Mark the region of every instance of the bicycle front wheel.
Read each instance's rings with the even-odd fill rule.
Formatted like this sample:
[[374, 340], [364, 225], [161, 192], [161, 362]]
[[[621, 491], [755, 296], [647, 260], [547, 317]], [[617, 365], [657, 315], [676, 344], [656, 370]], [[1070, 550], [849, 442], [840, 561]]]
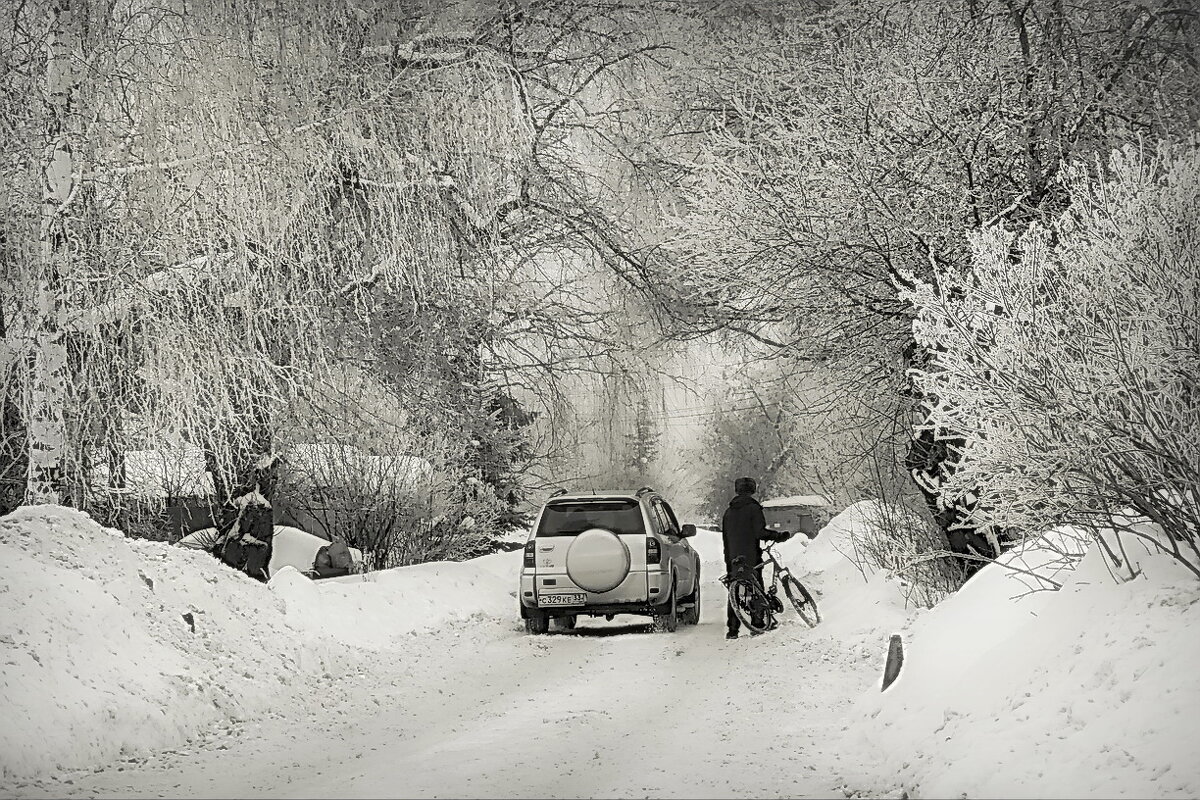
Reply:
[[730, 604], [740, 622], [753, 632], [762, 632], [767, 629], [768, 611], [768, 603], [764, 593], [754, 580], [738, 579], [729, 583], [729, 594]]
[[805, 587], [796, 579], [789, 574], [783, 581], [784, 590], [801, 619], [810, 627], [815, 627], [820, 621], [820, 616], [814, 599]]

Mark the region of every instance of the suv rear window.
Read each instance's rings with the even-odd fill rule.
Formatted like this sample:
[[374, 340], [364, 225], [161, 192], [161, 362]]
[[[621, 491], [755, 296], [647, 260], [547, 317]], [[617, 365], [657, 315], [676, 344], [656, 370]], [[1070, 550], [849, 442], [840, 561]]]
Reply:
[[549, 504], [543, 512], [536, 536], [544, 537], [577, 535], [585, 530], [597, 527], [606, 529], [618, 534], [644, 534], [645, 530], [639, 501], [626, 499], [595, 501], [566, 501]]

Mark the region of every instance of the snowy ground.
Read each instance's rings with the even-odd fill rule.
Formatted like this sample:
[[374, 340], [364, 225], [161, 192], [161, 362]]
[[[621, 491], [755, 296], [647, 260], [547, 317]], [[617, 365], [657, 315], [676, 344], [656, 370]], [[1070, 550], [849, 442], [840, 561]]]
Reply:
[[[719, 535], [702, 531], [695, 541], [705, 560], [701, 625], [657, 635], [637, 616], [583, 622], [575, 632], [530, 637], [520, 627], [514, 595], [520, 552], [503, 553], [459, 564], [431, 564], [314, 583], [287, 569], [265, 586], [226, 569], [207, 554], [124, 538], [69, 510], [40, 506], [0, 518], [0, 553], [8, 566], [0, 583], [0, 766], [0, 796], [752, 797], [900, 796], [1197, 796], [1200, 768], [1192, 743], [1200, 731], [1200, 585], [1159, 557], [1142, 556], [1143, 578], [1117, 585], [1095, 552], [1063, 580], [1062, 592], [1027, 594], [1013, 572], [991, 566], [932, 612], [905, 610], [899, 587], [881, 574], [865, 578], [837, 552], [868, 506], [861, 504], [836, 517], [815, 541], [789, 541], [780, 551], [819, 591], [824, 623], [810, 632], [792, 614], [769, 636], [725, 641]], [[888, 635], [901, 632], [908, 648], [904, 673], [885, 694], [878, 691]]]

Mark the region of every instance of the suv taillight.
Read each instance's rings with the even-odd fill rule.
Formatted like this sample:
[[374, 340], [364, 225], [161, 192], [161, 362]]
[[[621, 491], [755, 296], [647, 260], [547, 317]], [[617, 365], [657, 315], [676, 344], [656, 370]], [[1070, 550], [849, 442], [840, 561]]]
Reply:
[[648, 537], [646, 541], [646, 558], [647, 564], [659, 564], [661, 560], [661, 553], [660, 544], [658, 540], [652, 537]]
[[535, 566], [535, 543], [533, 539], [526, 542], [524, 549], [524, 567], [532, 570]]

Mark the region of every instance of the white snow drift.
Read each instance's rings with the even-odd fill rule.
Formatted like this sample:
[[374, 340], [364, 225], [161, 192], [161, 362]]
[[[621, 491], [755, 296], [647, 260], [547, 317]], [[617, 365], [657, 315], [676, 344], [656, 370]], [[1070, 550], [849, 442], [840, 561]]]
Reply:
[[[357, 575], [314, 583], [293, 569], [283, 569], [267, 586], [228, 568], [206, 553], [127, 537], [69, 508], [40, 506], [23, 508], [0, 519], [0, 553], [6, 566], [0, 581], [0, 644], [5, 658], [0, 670], [0, 767], [5, 778], [29, 778], [48, 771], [85, 767], [180, 743], [221, 721], [244, 719], [284, 706], [318, 708], [326, 700], [316, 688], [326, 676], [351, 668], [356, 647], [387, 647], [406, 633], [482, 613], [498, 614], [511, 608], [510, 583], [476, 566], [443, 563], [373, 574], [370, 582]], [[451, 589], [462, 604], [445, 602]]]
[[[506, 553], [462, 563], [437, 563], [315, 582], [284, 568], [266, 586], [229, 569], [205, 553], [127, 538], [72, 510], [42, 505], [0, 518], [0, 647], [3, 651], [0, 704], [0, 795], [20, 795], [22, 782], [174, 747], [221, 724], [270, 715], [328, 713], [332, 677], [363, 668], [370, 656], [435, 658], [436, 646], [410, 648], [412, 633], [488, 625], [492, 636], [518, 636], [514, 592], [521, 553]], [[1058, 574], [1061, 591], [1029, 593], [1015, 573], [1001, 565], [985, 567], [964, 589], [929, 612], [905, 608], [901, 589], [883, 573], [861, 572], [841, 555], [872, 506], [860, 503], [837, 516], [812, 543], [798, 537], [779, 550], [819, 593], [823, 625], [795, 642], [813, 653], [844, 649], [882, 659], [888, 634], [900, 631], [906, 643], [906, 664], [898, 681], [885, 692], [864, 685], [847, 718], [839, 752], [847, 791], [918, 796], [1195, 796], [1200, 793], [1200, 762], [1192, 752], [1200, 727], [1200, 584], [1162, 556], [1140, 555], [1141, 576], [1124, 584], [1113, 581], [1099, 554], [1091, 551], [1075, 570]], [[747, 657], [779, 660], [770, 673], [793, 674], [798, 657], [778, 638], [751, 652], [742, 641], [714, 652], [741, 665]], [[694, 540], [705, 561], [706, 591], [715, 591], [720, 555], [719, 534], [703, 531]], [[726, 752], [690, 755], [717, 764], [757, 744], [722, 740]], [[1035, 550], [1007, 558], [1033, 566], [1041, 555]], [[599, 649], [603, 640], [583, 637], [571, 647]], [[810, 658], [805, 669], [838, 668]], [[847, 697], [828, 697], [830, 708], [845, 704]], [[683, 649], [672, 655], [687, 670]]]
[[[1132, 541], [1126, 543], [1142, 574], [1125, 584], [1115, 582], [1098, 548], [1092, 548], [1074, 570], [1060, 575], [1062, 590], [1028, 593], [1029, 578], [996, 565], [984, 569], [959, 592], [912, 623], [904, 668], [897, 682], [884, 693], [868, 692], [861, 701], [845, 747], [874, 754], [872, 770], [877, 785], [904, 785], [913, 796], [1028, 797], [1194, 797], [1200, 794], [1200, 760], [1195, 756], [1200, 720], [1200, 583], [1175, 562]], [[1025, 552], [1024, 563], [1052, 558], [1049, 551]]]

